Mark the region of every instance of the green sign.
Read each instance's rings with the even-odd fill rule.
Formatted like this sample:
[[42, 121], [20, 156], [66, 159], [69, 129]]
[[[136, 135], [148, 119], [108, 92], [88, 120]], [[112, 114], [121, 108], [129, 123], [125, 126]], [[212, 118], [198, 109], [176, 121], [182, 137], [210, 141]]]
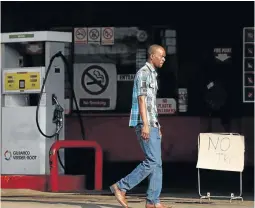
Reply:
[[34, 34], [12, 34], [14, 35], [9, 35], [10, 40], [11, 39], [20, 38], [33, 38], [34, 36]]

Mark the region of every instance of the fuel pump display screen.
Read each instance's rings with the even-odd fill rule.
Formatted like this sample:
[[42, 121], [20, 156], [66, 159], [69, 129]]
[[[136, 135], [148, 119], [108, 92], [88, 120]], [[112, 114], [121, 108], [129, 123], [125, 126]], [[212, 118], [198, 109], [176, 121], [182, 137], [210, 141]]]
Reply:
[[19, 80], [19, 87], [20, 89], [24, 89], [25, 87], [25, 80]]
[[16, 70], [16, 73], [15, 71], [5, 70], [3, 75], [4, 87], [4, 91], [5, 93], [12, 92], [36, 92], [40, 91], [41, 87], [41, 72], [37, 71], [24, 71]]

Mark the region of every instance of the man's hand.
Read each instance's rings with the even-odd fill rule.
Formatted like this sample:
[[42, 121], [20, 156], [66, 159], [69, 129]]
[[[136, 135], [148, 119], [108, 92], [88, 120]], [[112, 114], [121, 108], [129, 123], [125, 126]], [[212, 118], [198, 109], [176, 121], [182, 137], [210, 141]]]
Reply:
[[141, 135], [144, 140], [148, 140], [150, 135], [149, 125], [148, 127], [148, 125], [144, 125], [141, 130]]

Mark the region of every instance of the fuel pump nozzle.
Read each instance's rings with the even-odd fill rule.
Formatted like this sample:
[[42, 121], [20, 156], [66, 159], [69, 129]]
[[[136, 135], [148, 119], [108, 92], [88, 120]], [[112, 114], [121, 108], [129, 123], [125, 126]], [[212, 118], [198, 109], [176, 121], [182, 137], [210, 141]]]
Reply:
[[64, 109], [59, 103], [55, 94], [53, 94], [52, 97], [52, 102], [54, 106], [55, 104], [55, 109], [54, 109], [52, 122], [56, 124], [56, 134], [58, 135], [63, 126], [63, 115]]

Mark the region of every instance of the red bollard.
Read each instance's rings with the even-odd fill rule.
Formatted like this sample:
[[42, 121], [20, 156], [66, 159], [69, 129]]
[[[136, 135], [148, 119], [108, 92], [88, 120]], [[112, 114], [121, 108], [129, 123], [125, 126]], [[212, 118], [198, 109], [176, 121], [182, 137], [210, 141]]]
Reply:
[[59, 188], [58, 171], [58, 163], [57, 152], [62, 148], [94, 148], [95, 150], [95, 183], [94, 181], [95, 190], [102, 190], [102, 184], [103, 164], [103, 153], [102, 149], [98, 143], [94, 141], [74, 140], [65, 140], [61, 141], [56, 141], [52, 146], [50, 152], [50, 180], [51, 188], [52, 192], [58, 192]]

